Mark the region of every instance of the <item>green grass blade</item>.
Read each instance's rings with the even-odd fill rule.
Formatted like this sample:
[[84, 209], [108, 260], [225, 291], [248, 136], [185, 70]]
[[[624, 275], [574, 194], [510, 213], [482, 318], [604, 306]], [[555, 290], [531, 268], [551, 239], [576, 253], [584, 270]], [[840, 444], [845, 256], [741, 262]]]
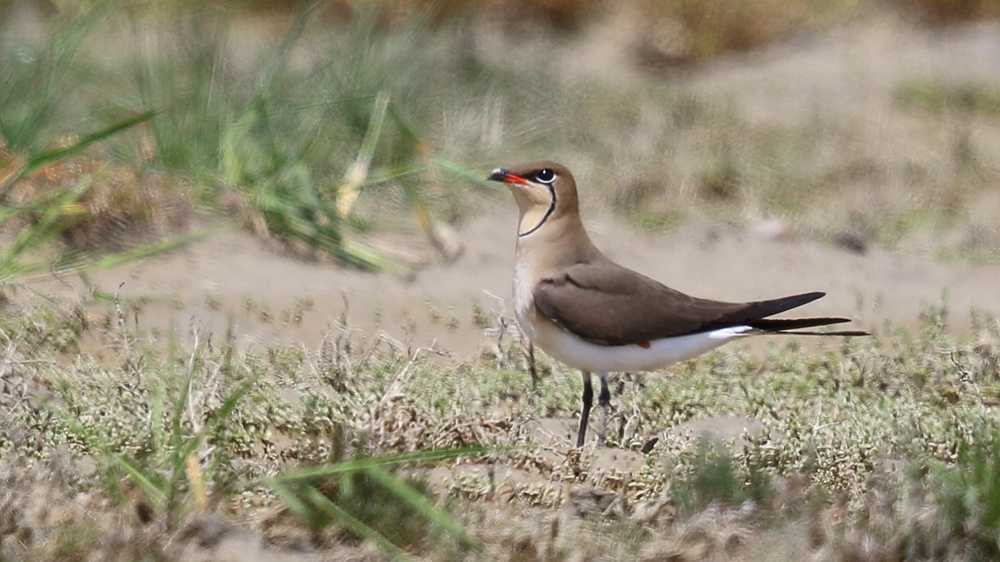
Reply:
[[368, 128], [363, 139], [360, 151], [357, 160], [364, 163], [366, 168], [370, 167], [370, 163], [372, 162], [386, 117], [387, 111], [390, 104], [388, 92], [382, 91], [377, 95], [373, 106]]
[[437, 527], [444, 530], [463, 545], [481, 549], [481, 544], [468, 535], [463, 525], [451, 517], [448, 513], [434, 505], [426, 496], [380, 466], [373, 466], [368, 468], [366, 472], [381, 485], [393, 493], [397, 498], [410, 504], [424, 517]]
[[486, 180], [486, 171], [473, 171], [466, 167], [443, 158], [434, 158], [433, 162], [435, 166], [456, 176], [463, 180], [474, 184], [481, 187], [487, 187], [493, 190], [501, 190], [506, 191], [505, 187], [497, 182], [493, 182]]
[[167, 444], [167, 434], [162, 424], [163, 416], [166, 402], [163, 378], [157, 377], [154, 381], [155, 386], [150, 392], [150, 430], [151, 448], [155, 451], [161, 451]]
[[167, 496], [160, 485], [152, 478], [130, 462], [122, 455], [110, 449], [106, 443], [94, 437], [91, 431], [74, 416], [60, 407], [47, 401], [41, 404], [57, 419], [66, 426], [67, 430], [83, 442], [87, 447], [99, 452], [113, 464], [118, 466], [125, 472], [127, 477], [134, 483], [150, 502], [155, 510], [160, 511], [167, 503]]
[[363, 269], [371, 271], [387, 271], [395, 273], [407, 273], [410, 268], [383, 255], [369, 246], [355, 240], [345, 240], [335, 253], [339, 258]]
[[379, 140], [389, 104], [388, 93], [380, 92], [374, 102], [359, 152], [354, 161], [348, 168], [337, 191], [337, 207], [340, 217], [347, 217], [352, 210], [359, 193], [360, 187], [365, 184], [367, 179]]
[[60, 268], [62, 273], [79, 274], [89, 271], [114, 268], [131, 262], [153, 256], [182, 247], [186, 245], [206, 238], [210, 236], [231, 229], [232, 225], [222, 225], [216, 227], [182, 235], [158, 242], [142, 246], [121, 252], [96, 258], [83, 257], [73, 260]]
[[[217, 434], [221, 429], [224, 423], [243, 399], [254, 387], [257, 381], [258, 375], [243, 383], [225, 399], [218, 409], [212, 412], [195, 438], [190, 440], [183, 456], [185, 459], [196, 451], [208, 436]], [[206, 471], [206, 475], [210, 477], [214, 470], [222, 460], [222, 455], [216, 455]]]
[[389, 115], [397, 127], [403, 134], [408, 143], [414, 151], [425, 156], [429, 156], [429, 148], [417, 131], [417, 129], [403, 113], [397, 104], [390, 104], [388, 108]]
[[365, 182], [363, 186], [373, 185], [400, 179], [419, 174], [424, 172], [428, 169], [426, 165], [422, 163], [406, 163], [386, 168], [377, 168], [374, 172]]
[[48, 260], [24, 263], [24, 254], [54, 239], [70, 224], [75, 220], [76, 212], [73, 207], [91, 185], [90, 181], [86, 180], [45, 200], [39, 207], [42, 211], [41, 216], [30, 226], [21, 230], [14, 240], [0, 255], [0, 286], [18, 278], [57, 266], [65, 258], [57, 259], [55, 263]]
[[127, 476], [139, 489], [150, 502], [155, 511], [161, 512], [168, 502], [168, 495], [150, 478], [145, 475], [142, 471], [127, 460], [121, 455], [107, 450], [106, 453], [111, 460], [125, 471]]
[[151, 110], [137, 115], [111, 125], [98, 131], [85, 136], [79, 140], [67, 146], [43, 152], [30, 158], [20, 170], [10, 176], [4, 184], [0, 186], [0, 198], [4, 197], [9, 188], [18, 180], [37, 171], [53, 162], [80, 152], [95, 143], [108, 138], [120, 132], [150, 120], [161, 111], [159, 110]]
[[379, 457], [373, 457], [326, 464], [287, 472], [274, 478], [278, 482], [285, 484], [323, 479], [349, 472], [368, 469], [372, 467], [387, 466], [410, 463], [428, 463], [468, 456], [472, 457], [486, 454], [488, 449], [483, 447], [460, 448], [424, 451]]
[[379, 533], [353, 516], [312, 486], [307, 486], [304, 491], [305, 497], [316, 507], [332, 518], [337, 520], [355, 534], [373, 542], [382, 550], [397, 559], [407, 560], [411, 559], [401, 549]]
[[286, 486], [273, 479], [266, 479], [261, 483], [266, 487], [272, 490], [289, 510], [293, 514], [305, 521], [315, 528], [321, 528], [325, 522], [324, 518], [315, 510], [310, 508], [296, 493]]
[[[197, 447], [197, 439], [187, 435], [184, 429], [183, 418], [185, 409], [188, 403], [193, 377], [188, 372], [183, 381], [180, 395], [175, 400], [169, 421], [170, 427], [168, 438], [170, 454], [168, 458], [168, 467], [170, 471], [169, 500], [168, 507], [172, 510], [177, 504], [180, 488], [180, 483], [184, 479], [187, 456], [192, 446]], [[193, 353], [199, 352], [196, 348]]]

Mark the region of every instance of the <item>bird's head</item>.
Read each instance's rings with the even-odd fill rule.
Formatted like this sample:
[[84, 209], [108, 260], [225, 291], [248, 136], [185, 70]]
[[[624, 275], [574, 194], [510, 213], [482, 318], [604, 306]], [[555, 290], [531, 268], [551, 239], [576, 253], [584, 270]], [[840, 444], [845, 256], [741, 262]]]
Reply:
[[556, 220], [565, 215], [578, 213], [578, 202], [575, 181], [568, 169], [563, 165], [549, 161], [539, 161], [519, 164], [508, 168], [498, 168], [492, 171], [487, 180], [503, 182], [510, 190], [520, 210], [520, 221], [519, 236], [525, 236], [534, 232], [548, 221]]

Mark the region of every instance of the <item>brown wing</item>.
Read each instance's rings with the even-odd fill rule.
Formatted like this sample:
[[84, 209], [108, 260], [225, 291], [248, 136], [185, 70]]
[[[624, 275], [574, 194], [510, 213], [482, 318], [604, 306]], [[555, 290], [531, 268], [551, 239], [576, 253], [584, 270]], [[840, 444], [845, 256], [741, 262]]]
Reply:
[[822, 325], [847, 321], [841, 318], [821, 318], [792, 321], [765, 320], [754, 326], [761, 319], [802, 305], [822, 297], [824, 293], [816, 292], [751, 303], [731, 303], [695, 298], [665, 286], [649, 278], [609, 261], [574, 265], [558, 275], [542, 280], [533, 291], [534, 302], [539, 311], [570, 332], [590, 342], [606, 345], [626, 345], [701, 332], [729, 326], [748, 325], [774, 331]]

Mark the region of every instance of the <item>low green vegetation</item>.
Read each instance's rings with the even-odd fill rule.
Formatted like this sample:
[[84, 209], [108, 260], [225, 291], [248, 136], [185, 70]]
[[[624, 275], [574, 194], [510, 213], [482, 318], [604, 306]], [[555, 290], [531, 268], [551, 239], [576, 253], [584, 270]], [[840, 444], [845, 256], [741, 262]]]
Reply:
[[[240, 21], [220, 7], [160, 14], [155, 25], [136, 13], [108, 3], [74, 16], [71, 10], [50, 22], [48, 31], [36, 37], [7, 25], [0, 27], [0, 58], [5, 69], [0, 108], [0, 181], [0, 196], [9, 204], [38, 204], [72, 191], [74, 181], [95, 184], [85, 193], [78, 193], [77, 224], [87, 223], [105, 250], [110, 228], [125, 223], [131, 233], [148, 229], [170, 232], [179, 230], [193, 212], [215, 211], [307, 254], [317, 252], [366, 269], [398, 267], [354, 234], [387, 228], [391, 221], [379, 222], [378, 213], [357, 212], [358, 194], [375, 191], [379, 201], [365, 200], [376, 211], [400, 195], [403, 201], [389, 207], [396, 215], [408, 210], [437, 248], [439, 221], [431, 211], [428, 190], [443, 198], [448, 177], [476, 176], [435, 151], [432, 124], [447, 101], [422, 89], [455, 73], [462, 62], [446, 49], [454, 41], [413, 24], [392, 34], [379, 30], [377, 20], [360, 13], [352, 26], [319, 44], [303, 34], [313, 14], [307, 7], [281, 20], [284, 24], [270, 41], [235, 51], [233, 26]], [[452, 100], [485, 84], [456, 82]], [[122, 189], [122, 183], [156, 185], [152, 190]], [[60, 103], [59, 92], [75, 91], [71, 104]], [[93, 58], [95, 49], [109, 54], [102, 60]], [[435, 75], [416, 78], [419, 72], [431, 69]], [[174, 191], [178, 196], [164, 200], [161, 193]], [[99, 37], [111, 45], [97, 45]]]
[[[102, 534], [119, 524], [146, 528], [155, 543], [185, 529], [200, 513], [257, 513], [251, 506], [280, 501], [287, 524], [326, 532], [332, 542], [344, 532], [355, 539], [369, 539], [388, 553], [430, 549], [427, 540], [453, 537], [457, 549], [478, 547], [451, 515], [436, 506], [426, 483], [418, 477], [397, 478], [397, 468], [446, 462], [456, 458], [474, 459], [486, 451], [479, 446], [409, 447], [412, 452], [370, 456], [384, 449], [364, 445], [368, 432], [352, 424], [349, 437], [342, 430], [349, 402], [333, 403], [312, 392], [291, 398], [306, 381], [301, 370], [291, 378], [299, 381], [288, 386], [271, 378], [272, 368], [300, 370], [310, 358], [297, 349], [273, 349], [263, 355], [239, 353], [226, 338], [213, 346], [211, 334], [182, 351], [172, 343], [165, 359], [158, 357], [121, 328], [109, 330], [109, 343], [120, 351], [110, 364], [76, 363], [78, 369], [67, 370], [61, 360], [77, 346], [63, 338], [39, 339], [38, 334], [62, 333], [64, 318], [42, 309], [32, 318], [6, 317], [1, 332], [11, 354], [2, 371], [4, 422], [10, 424], [0, 437], [4, 476], [15, 481], [23, 476], [19, 469], [72, 459], [59, 467], [61, 481], [50, 482], [72, 502], [73, 489], [87, 489], [102, 501], [107, 520], [81, 530], [72, 521], [60, 521], [56, 528], [31, 528], [34, 513], [25, 512], [32, 499], [15, 494], [38, 492], [33, 487], [8, 494], [3, 528], [11, 530], [15, 539], [0, 545], [4, 559], [45, 558], [52, 546], [46, 537], [66, 535], [73, 543], [55, 545], [76, 555], [101, 548]], [[45, 367], [45, 381], [22, 368], [34, 364]], [[129, 306], [115, 299], [114, 307], [120, 315]], [[348, 458], [343, 450], [349, 439], [354, 450]], [[387, 391], [379, 384], [363, 393]], [[322, 380], [336, 372], [313, 373]], [[79, 337], [82, 328], [65, 337]]]
[[[39, 341], [34, 334], [59, 330], [59, 314], [41, 309], [3, 317], [3, 421], [0, 439], [5, 477], [16, 483], [9, 501], [26, 502], [41, 491], [24, 483], [23, 467], [60, 471], [48, 494], [70, 503], [77, 489], [105, 501], [101, 525], [35, 519], [22, 508], [4, 510], [3, 528], [22, 529], [19, 541], [2, 543], [7, 558], [37, 557], [52, 545], [36, 537], [71, 541], [59, 547], [97, 553], [108, 530], [143, 534], [148, 546], [170, 559], [167, 538], [198, 523], [207, 512], [238, 522], [253, 520], [277, 508], [280, 515], [263, 532], [275, 549], [291, 534], [319, 549], [361, 548], [367, 540], [391, 553], [434, 557], [444, 551], [493, 560], [505, 551], [481, 502], [545, 514], [571, 499], [567, 486], [593, 486], [620, 496], [620, 506], [593, 516], [598, 534], [628, 531], [631, 553], [666, 541], [678, 548], [726, 549], [690, 529], [710, 519], [722, 528], [744, 529], [742, 544], [771, 529], [813, 529], [814, 547], [848, 552], [868, 546], [865, 537], [880, 537], [879, 556], [972, 560], [995, 552], [998, 530], [996, 480], [1000, 345], [995, 322], [977, 318], [972, 334], [957, 340], [947, 334], [945, 307], [930, 308], [920, 330], [912, 334], [886, 325], [876, 337], [841, 342], [807, 353], [791, 342], [760, 354], [738, 347], [615, 385], [612, 446], [639, 463], [632, 468], [603, 464], [592, 449], [578, 454], [570, 445], [571, 422], [543, 448], [532, 428], [538, 419], [575, 417], [580, 383], [575, 373], [553, 364], [533, 395], [527, 371], [507, 371], [487, 364], [447, 366], [387, 349], [369, 353], [368, 346], [235, 348], [222, 336], [196, 333], [192, 341], [175, 342], [164, 359], [120, 329], [107, 331], [108, 343], [120, 351], [98, 364], [82, 355], [69, 364], [63, 358], [73, 346], [63, 340]], [[738, 445], [685, 433], [684, 424], [723, 415], [749, 420]], [[618, 557], [598, 540], [574, 544], [568, 530], [553, 536], [524, 538], [535, 548], [590, 549]], [[654, 435], [661, 439], [648, 456], [637, 452]]]

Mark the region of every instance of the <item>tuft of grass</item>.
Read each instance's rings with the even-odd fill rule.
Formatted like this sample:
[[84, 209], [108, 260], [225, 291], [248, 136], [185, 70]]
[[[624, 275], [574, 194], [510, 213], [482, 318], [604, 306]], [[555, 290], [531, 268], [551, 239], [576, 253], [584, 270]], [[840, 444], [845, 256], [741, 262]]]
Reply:
[[[29, 44], [9, 26], [0, 27], [0, 60], [10, 59], [0, 116], [0, 141], [10, 153], [10, 164], [0, 161], [0, 195], [7, 195], [13, 184], [56, 159], [63, 159], [99, 141], [108, 149], [101, 159], [127, 161], [139, 172], [110, 182], [140, 182], [149, 176], [168, 184], [184, 184], [190, 193], [190, 208], [211, 209], [232, 215], [260, 234], [304, 254], [326, 254], [364, 269], [403, 269], [359, 235], [393, 226], [380, 203], [369, 211], [368, 192], [385, 201], [386, 188], [404, 196], [395, 211], [410, 211], [434, 248], [447, 260], [460, 252], [436, 214], [434, 202], [445, 196], [446, 175], [479, 176], [451, 159], [439, 158], [429, 134], [445, 102], [425, 91], [436, 79], [421, 73], [430, 68], [445, 81], [462, 63], [446, 51], [451, 40], [428, 30], [418, 16], [387, 34], [371, 11], [359, 7], [349, 24], [336, 24], [343, 33], [325, 34], [320, 42], [309, 28], [317, 7], [307, 5], [285, 19], [286, 28], [274, 39], [247, 49], [235, 49], [232, 27], [241, 23], [241, 14], [208, 4], [191, 11], [170, 8], [154, 12], [162, 26], [150, 26], [145, 12], [110, 4], [87, 12], [67, 10], [49, 30], [51, 41], [44, 48]], [[109, 194], [95, 195], [107, 224], [150, 211], [124, 195], [121, 184]], [[136, 118], [51, 151], [52, 139], [79, 136], [94, 117], [118, 114], [123, 107], [138, 114]], [[116, 61], [112, 68], [90, 63], [94, 37], [104, 34]], [[80, 93], [54, 111], [55, 92], [68, 90]], [[72, 243], [97, 239], [80, 226], [68, 239]], [[101, 175], [108, 167], [97, 165], [76, 174]], [[458, 85], [482, 89], [483, 79]], [[83, 86], [102, 83], [102, 90]]]
[[[315, 528], [372, 542], [395, 557], [407, 550], [431, 548], [427, 541], [450, 537], [461, 550], [479, 548], [460, 522], [434, 503], [427, 484], [414, 472], [397, 476], [396, 471], [486, 453], [483, 447], [452, 448], [368, 456], [360, 443], [354, 458], [347, 458], [337, 443], [343, 442], [343, 432], [322, 430], [317, 418], [325, 414], [307, 401], [301, 405], [312, 426], [302, 433], [326, 433], [335, 443], [329, 460], [321, 464], [279, 468], [260, 478], [235, 468], [245, 452], [247, 440], [258, 451], [263, 443], [273, 443], [273, 433], [295, 431], [282, 419], [281, 408], [263, 389], [262, 371], [247, 365], [229, 338], [220, 346], [196, 337], [192, 351], [183, 357], [173, 344], [164, 362], [142, 351], [123, 328], [117, 335], [122, 362], [117, 367], [127, 379], [109, 379], [97, 374], [81, 393], [76, 381], [60, 377], [50, 382], [62, 395], [31, 406], [19, 415], [48, 420], [49, 435], [98, 460], [100, 469], [94, 478], [101, 486], [101, 495], [113, 501], [133, 526], [152, 529], [155, 536], [173, 536], [207, 512], [222, 510], [240, 493], [269, 489], [295, 515]], [[298, 370], [304, 357], [295, 350], [283, 350], [269, 355], [269, 368]], [[20, 419], [0, 435], [0, 448], [11, 448], [17, 432], [36, 423]], [[93, 549], [94, 537], [89, 535], [79, 545], [66, 548]], [[31, 352], [43, 357], [54, 341]], [[115, 307], [122, 316], [123, 304], [115, 299]], [[263, 435], [258, 427], [272, 426]]]
[[[220, 464], [229, 463], [228, 448], [216, 445], [225, 441], [224, 428], [234, 411], [256, 383], [254, 377], [242, 382], [225, 394], [211, 395], [212, 381], [197, 381], [209, 384], [195, 392], [196, 373], [204, 368], [205, 350], [197, 345], [185, 362], [174, 356], [167, 364], [184, 366], [184, 373], [171, 372], [145, 381], [141, 378], [141, 363], [131, 355], [126, 342], [126, 367], [134, 379], [121, 390], [146, 396], [147, 402], [142, 405], [149, 423], [133, 428], [129, 439], [135, 443], [135, 448], [120, 450], [102, 429], [90, 425], [72, 414], [73, 404], [66, 410], [57, 407], [51, 410], [73, 436], [90, 450], [101, 455], [105, 464], [104, 481], [110, 496], [116, 499], [142, 522], [163, 521], [169, 531], [178, 529], [189, 514], [206, 511], [208, 492], [223, 493], [213, 489]], [[219, 363], [214, 369], [216, 378], [228, 367]], [[223, 350], [223, 356], [231, 356], [231, 351]]]
[[943, 532], [959, 541], [969, 541], [971, 554], [982, 559], [994, 559], [1000, 555], [1000, 440], [997, 436], [996, 428], [986, 428], [972, 435], [972, 442], [963, 441], [959, 446], [954, 464], [947, 464], [931, 460], [931, 487], [940, 512], [940, 523]]
[[482, 448], [465, 448], [436, 451], [431, 450], [410, 454], [375, 458], [333, 459], [327, 464], [287, 472], [265, 481], [265, 485], [273, 490], [292, 513], [317, 529], [324, 529], [335, 523], [342, 525], [353, 538], [371, 540], [384, 551], [396, 557], [403, 557], [404, 550], [426, 550], [431, 546], [427, 541], [433, 537], [433, 530], [441, 530], [465, 548], [480, 548], [478, 542], [471, 538], [460, 523], [431, 501], [428, 483], [417, 476], [400, 477], [390, 472], [389, 468], [415, 463], [440, 461], [465, 456], [477, 456], [487, 452]]
[[59, 147], [40, 150], [34, 152], [22, 163], [15, 161], [10, 163], [12, 169], [1, 178], [0, 187], [0, 199], [6, 199], [11, 188], [20, 180], [47, 167], [54, 163], [80, 153], [94, 144], [115, 136], [127, 130], [150, 120], [156, 115], [157, 111], [148, 111], [125, 119], [121, 121], [105, 127], [100, 130], [86, 135], [80, 139]]
[[717, 503], [726, 508], [738, 508], [748, 501], [752, 501], [757, 505], [764, 505], [772, 494], [772, 487], [769, 475], [758, 466], [749, 463], [745, 471], [734, 458], [730, 447], [714, 441], [709, 436], [702, 436], [697, 441], [689, 467], [689, 473], [672, 481], [670, 491], [673, 501], [684, 516], [690, 516], [703, 511], [711, 505]]
[[75, 248], [52, 255], [53, 243], [71, 236], [75, 228], [90, 218], [88, 206], [84, 202], [93, 190], [95, 178], [89, 177], [75, 178], [67, 187], [51, 187], [32, 193], [34, 187], [27, 187], [16, 203], [11, 200], [10, 192], [33, 180], [32, 176], [41, 174], [90, 148], [95, 144], [116, 136], [153, 118], [156, 112], [148, 112], [125, 119], [57, 148], [44, 150], [23, 159], [9, 159], [10, 170], [0, 179], [0, 200], [8, 203], [0, 212], [0, 228], [20, 227], [12, 242], [0, 253], [0, 288], [17, 282], [26, 277], [46, 272], [61, 274], [79, 274], [91, 269], [112, 267], [175, 248], [205, 236], [207, 232], [194, 233], [130, 248], [126, 251], [95, 257]]
[[[148, 163], [173, 173], [189, 175], [205, 188], [201, 199], [215, 205], [219, 193], [226, 189], [236, 190], [252, 215], [259, 216], [267, 232], [312, 249], [328, 252], [348, 262], [370, 270], [387, 267], [388, 261], [363, 245], [347, 243], [343, 232], [350, 224], [336, 207], [336, 186], [320, 175], [331, 166], [313, 166], [319, 151], [329, 148], [328, 130], [340, 104], [315, 83], [303, 82], [289, 57], [304, 28], [309, 11], [300, 12], [279, 42], [264, 49], [247, 67], [247, 71], [234, 76], [222, 70], [231, 65], [227, 44], [229, 20], [225, 16], [206, 7], [194, 16], [175, 16], [180, 33], [174, 41], [167, 34], [157, 37], [157, 50], [133, 60], [135, 85], [143, 108], [162, 110], [164, 118], [151, 122], [152, 160]], [[339, 138], [341, 147], [351, 146], [349, 138]]]
[[361, 268], [375, 270], [395, 267], [392, 261], [350, 233], [362, 233], [383, 227], [355, 210], [360, 196], [393, 185], [403, 193], [408, 208], [434, 247], [448, 259], [454, 251], [439, 240], [440, 227], [425, 202], [427, 188], [442, 189], [441, 175], [455, 169], [455, 164], [440, 165], [426, 137], [429, 105], [420, 91], [434, 78], [415, 75], [421, 70], [444, 65], [443, 77], [453, 63], [440, 51], [442, 39], [419, 27], [421, 20], [397, 27], [392, 34], [381, 32], [376, 16], [360, 8], [350, 24], [319, 42], [305, 34], [314, 6], [299, 10], [276, 41], [248, 54], [249, 61], [236, 61], [230, 42], [231, 16], [207, 7], [197, 15], [175, 15], [178, 34], [156, 36], [157, 49], [133, 60], [134, 85], [142, 108], [163, 110], [163, 118], [151, 122], [152, 153], [147, 165], [192, 177], [204, 188], [202, 200], [217, 207], [222, 193], [239, 193], [239, 209], [259, 234], [284, 240], [295, 249], [327, 253]]

